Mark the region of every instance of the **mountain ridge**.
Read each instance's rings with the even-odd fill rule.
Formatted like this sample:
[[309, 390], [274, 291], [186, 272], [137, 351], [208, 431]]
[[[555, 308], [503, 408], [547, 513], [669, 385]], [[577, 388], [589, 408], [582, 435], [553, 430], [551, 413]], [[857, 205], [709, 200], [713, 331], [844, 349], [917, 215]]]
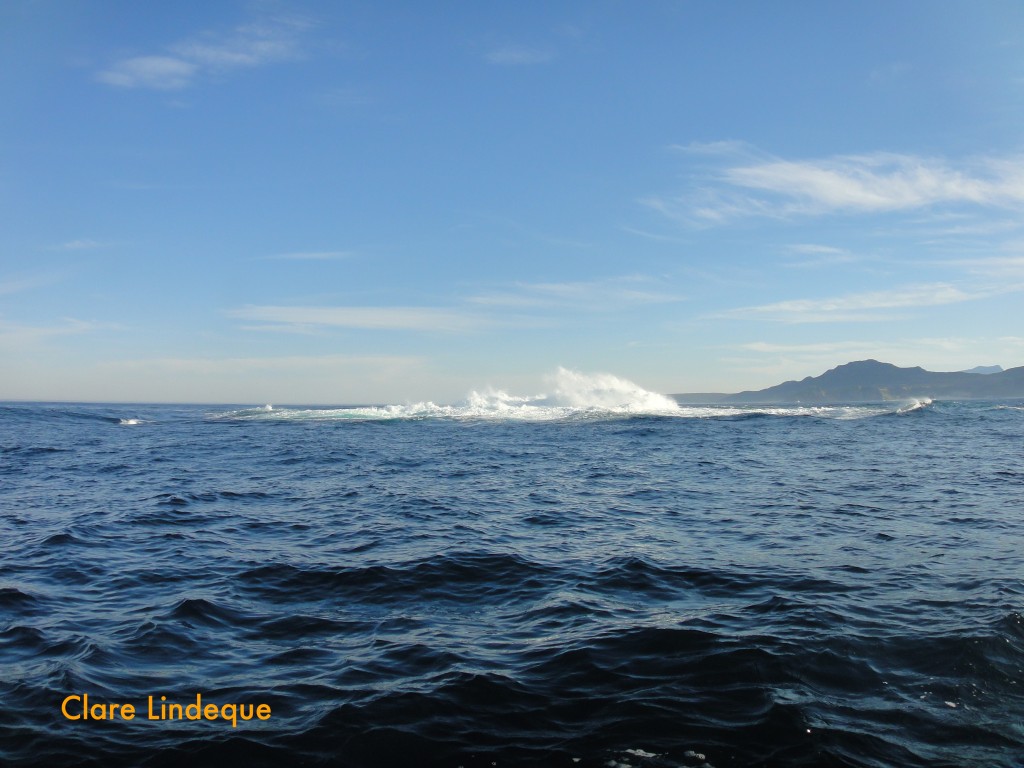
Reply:
[[[840, 364], [818, 376], [784, 382], [768, 388], [715, 396], [710, 402], [733, 403], [828, 403], [871, 402], [930, 398], [935, 399], [987, 399], [1024, 397], [1024, 366], [983, 374], [972, 372], [931, 372], [918, 366], [902, 368], [892, 364], [870, 359]], [[678, 395], [684, 401], [692, 401], [688, 395]]]

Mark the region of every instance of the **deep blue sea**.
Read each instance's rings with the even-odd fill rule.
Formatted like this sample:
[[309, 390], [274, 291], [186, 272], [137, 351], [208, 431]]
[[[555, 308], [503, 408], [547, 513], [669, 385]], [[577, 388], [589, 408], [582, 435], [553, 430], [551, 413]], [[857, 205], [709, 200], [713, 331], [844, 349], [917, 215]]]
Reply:
[[[497, 394], [449, 407], [418, 405], [348, 408], [30, 404], [0, 404], [0, 764], [12, 766], [565, 766], [725, 768], [739, 766], [1024, 766], [1024, 406], [1019, 402], [921, 402], [819, 407], [676, 407], [659, 402], [558, 404]], [[217, 719], [149, 719], [147, 702], [194, 705], [198, 694]], [[135, 706], [135, 719], [85, 719], [84, 694], [98, 716], [115, 704]], [[271, 710], [266, 720], [252, 715], [259, 703]]]

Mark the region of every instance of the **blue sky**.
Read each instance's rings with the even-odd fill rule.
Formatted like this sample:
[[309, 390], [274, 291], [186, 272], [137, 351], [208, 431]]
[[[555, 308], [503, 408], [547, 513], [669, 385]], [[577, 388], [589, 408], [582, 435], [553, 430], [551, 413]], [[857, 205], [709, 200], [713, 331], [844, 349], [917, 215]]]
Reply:
[[537, 2], [507, 3], [235, 2], [171, 4], [8, 0], [0, 8], [0, 398], [120, 401], [331, 403], [454, 401], [487, 387], [537, 394], [557, 367], [615, 374], [660, 392], [725, 391], [759, 388], [867, 357], [937, 370], [1024, 365], [1024, 6], [1018, 2]]

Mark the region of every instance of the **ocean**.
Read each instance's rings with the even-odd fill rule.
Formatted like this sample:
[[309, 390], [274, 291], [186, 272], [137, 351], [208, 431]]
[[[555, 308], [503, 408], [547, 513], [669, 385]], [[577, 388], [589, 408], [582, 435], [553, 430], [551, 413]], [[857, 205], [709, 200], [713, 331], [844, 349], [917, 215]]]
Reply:
[[631, 768], [759, 766], [1023, 766], [1024, 753], [1024, 403], [922, 401], [828, 406], [683, 406], [637, 388], [578, 386], [553, 399], [478, 393], [459, 406], [261, 407], [10, 403], [0, 405], [0, 762], [9, 766], [545, 766]]

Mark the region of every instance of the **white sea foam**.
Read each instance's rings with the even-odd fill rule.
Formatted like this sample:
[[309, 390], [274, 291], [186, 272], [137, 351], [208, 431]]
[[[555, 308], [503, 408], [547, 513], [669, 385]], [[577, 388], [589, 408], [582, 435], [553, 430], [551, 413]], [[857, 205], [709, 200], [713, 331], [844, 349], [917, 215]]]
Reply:
[[133, 418], [121, 418], [118, 423], [121, 425], [137, 425], [142, 423], [141, 419]]
[[[587, 373], [561, 368], [548, 378], [548, 392], [534, 395], [516, 395], [497, 388], [470, 392], [462, 402], [448, 405], [426, 401], [390, 405], [334, 408], [275, 408], [271, 405], [231, 411], [212, 416], [218, 419], [269, 420], [411, 420], [432, 419], [546, 421], [638, 416], [654, 416], [698, 418], [766, 416], [789, 417], [812, 417], [845, 420], [865, 418], [894, 412], [893, 406], [871, 405], [834, 405], [826, 406], [790, 405], [766, 406], [740, 405], [680, 405], [670, 397], [647, 390], [633, 382], [608, 373]], [[929, 401], [916, 401], [899, 412], [928, 405]]]
[[544, 400], [550, 406], [605, 410], [629, 413], [675, 413], [679, 407], [675, 401], [663, 395], [645, 390], [632, 382], [607, 373], [585, 374], [560, 367], [554, 377], [555, 392]]
[[924, 397], [926, 398], [914, 398], [907, 404], [901, 407], [897, 411], [898, 414], [906, 413], [922, 409], [932, 405], [933, 402], [931, 398]]
[[683, 411], [677, 403], [669, 397], [646, 390], [633, 382], [607, 373], [590, 374], [559, 368], [549, 380], [549, 393], [533, 395], [516, 395], [497, 389], [470, 392], [464, 401], [451, 405], [442, 405], [427, 401], [408, 404], [327, 409], [304, 409], [274, 408], [269, 405], [217, 414], [213, 418], [294, 420], [309, 419], [423, 419], [427, 418], [520, 420], [539, 421], [614, 415], [681, 415]]

